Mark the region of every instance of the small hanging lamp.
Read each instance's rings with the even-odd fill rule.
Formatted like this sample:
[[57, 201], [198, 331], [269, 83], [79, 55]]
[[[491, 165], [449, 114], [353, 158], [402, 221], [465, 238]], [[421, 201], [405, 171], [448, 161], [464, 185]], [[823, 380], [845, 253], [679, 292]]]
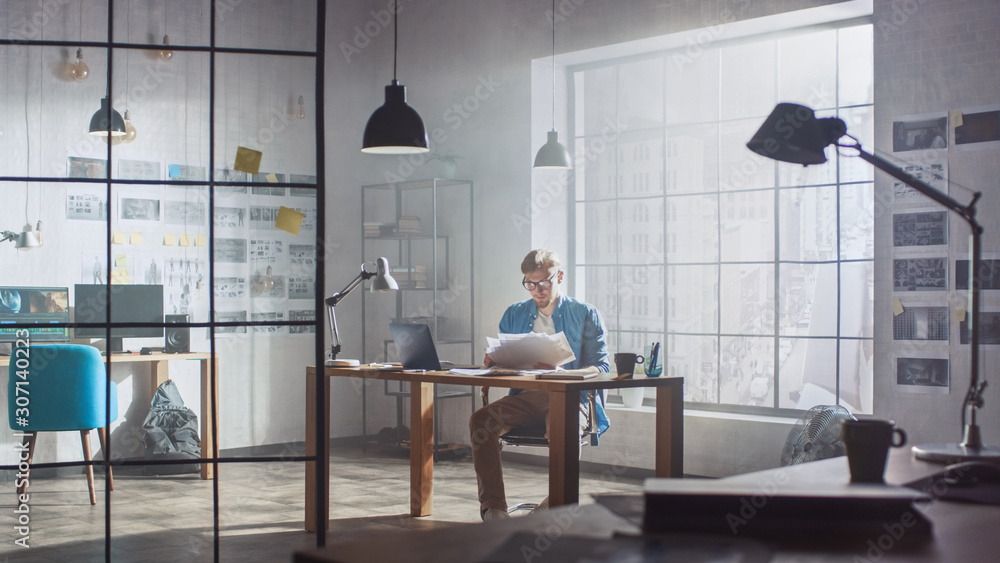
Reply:
[[558, 141], [558, 134], [555, 127], [555, 0], [552, 0], [552, 68], [551, 72], [552, 82], [552, 128], [547, 135], [547, 141], [539, 150], [536, 155], [533, 167], [537, 169], [572, 169], [572, 161], [568, 149]]
[[[93, 116], [90, 121], [89, 134], [97, 136], [106, 137], [109, 133], [113, 137], [120, 137], [126, 135], [126, 126], [121, 114], [111, 107], [109, 97], [105, 96], [102, 100], [100, 109]], [[108, 120], [110, 115], [110, 125]]]
[[373, 154], [412, 154], [429, 152], [427, 133], [422, 120], [417, 112], [406, 104], [406, 88], [396, 80], [396, 65], [398, 45], [398, 9], [394, 17], [393, 78], [391, 84], [385, 87], [385, 103], [373, 112], [368, 121], [364, 132], [362, 152]]

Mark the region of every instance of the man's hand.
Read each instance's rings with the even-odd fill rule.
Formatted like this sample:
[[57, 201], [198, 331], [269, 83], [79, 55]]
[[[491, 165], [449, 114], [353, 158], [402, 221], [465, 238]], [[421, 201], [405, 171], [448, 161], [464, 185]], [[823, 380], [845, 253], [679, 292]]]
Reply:
[[496, 364], [488, 354], [484, 355], [483, 363], [484, 367], [488, 367], [487, 368], [495, 366]]

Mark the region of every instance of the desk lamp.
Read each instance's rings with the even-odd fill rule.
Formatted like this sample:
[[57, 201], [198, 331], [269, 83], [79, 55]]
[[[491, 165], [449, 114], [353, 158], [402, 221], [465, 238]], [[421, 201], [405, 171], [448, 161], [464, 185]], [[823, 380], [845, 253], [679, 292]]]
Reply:
[[[816, 118], [813, 109], [797, 104], [779, 103], [746, 146], [755, 153], [780, 161], [805, 165], [826, 163], [824, 148], [829, 145], [854, 149], [862, 159], [911, 187], [960, 216], [969, 224], [971, 231], [971, 242], [969, 314], [971, 360], [970, 365], [970, 386], [962, 405], [961, 420], [964, 436], [960, 443], [945, 443], [913, 446], [915, 457], [928, 461], [950, 463], [969, 460], [1000, 461], [1000, 448], [984, 445], [977, 419], [977, 410], [983, 406], [983, 392], [988, 382], [979, 379], [980, 288], [981, 240], [984, 228], [976, 221], [976, 205], [982, 194], [976, 191], [968, 204], [961, 203], [924, 182], [909, 175], [882, 158], [864, 151], [857, 139], [847, 134], [845, 122], [838, 118]], [[843, 136], [852, 139], [853, 143], [842, 144], [838, 142]]]
[[398, 290], [398, 284], [391, 275], [388, 261], [384, 256], [377, 259], [375, 271], [371, 271], [366, 267], [372, 264], [368, 262], [362, 264], [361, 271], [345, 288], [325, 300], [328, 309], [331, 335], [331, 349], [329, 353], [329, 357], [325, 362], [326, 367], [348, 367], [360, 365], [360, 361], [352, 359], [338, 359], [337, 355], [341, 352], [341, 344], [335, 314], [335, 306], [347, 295], [366, 280], [374, 277], [370, 290], [372, 292], [383, 292], [393, 290]]
[[[41, 242], [32, 229], [30, 224], [26, 224], [20, 233], [9, 231], [3, 231], [0, 235], [0, 242], [11, 241], [15, 241], [15, 247], [25, 251], [35, 247], [41, 246]], [[39, 220], [39, 232], [41, 223]]]

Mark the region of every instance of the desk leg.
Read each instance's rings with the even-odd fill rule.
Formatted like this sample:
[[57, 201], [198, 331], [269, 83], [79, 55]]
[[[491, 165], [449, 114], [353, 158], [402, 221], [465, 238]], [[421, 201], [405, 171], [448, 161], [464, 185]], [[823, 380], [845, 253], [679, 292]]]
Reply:
[[575, 391], [569, 393], [557, 391], [549, 391], [549, 498], [550, 506], [556, 506], [577, 503], [579, 499], [579, 431], [579, 392]]
[[[329, 378], [323, 377], [321, 381], [322, 388], [317, 390], [316, 377], [312, 374], [306, 374], [306, 426], [305, 451], [307, 456], [316, 455], [316, 414], [315, 401], [316, 393], [321, 393], [324, 398], [324, 429], [329, 428], [330, 406]], [[316, 469], [315, 462], [306, 462], [305, 491], [305, 531], [317, 532], [316, 519], [318, 509], [323, 515], [322, 521], [326, 523], [326, 529], [329, 529], [329, 494], [320, 500], [319, 507], [316, 502]], [[330, 472], [330, 460], [329, 455], [325, 450], [322, 456], [328, 483]], [[325, 443], [329, 443], [327, 431], [323, 430]]]
[[[219, 377], [218, 360], [217, 355], [214, 360], [204, 359], [200, 361], [201, 367], [201, 445], [203, 458], [215, 457], [216, 453], [214, 446], [212, 428], [219, 429], [218, 388], [218, 381]], [[201, 465], [201, 479], [212, 479], [214, 475], [214, 466], [210, 463], [204, 461]], [[211, 361], [214, 365], [214, 369], [216, 376], [214, 398], [214, 415], [213, 417], [212, 399], [213, 395], [210, 390], [211, 380]]]
[[683, 393], [682, 386], [678, 384], [657, 388], [656, 397], [655, 442], [655, 477], [668, 477], [679, 478], [683, 476]]
[[411, 489], [410, 516], [430, 516], [433, 506], [433, 472], [434, 450], [433, 421], [433, 384], [410, 382], [411, 420], [410, 436], [411, 440], [410, 473]]

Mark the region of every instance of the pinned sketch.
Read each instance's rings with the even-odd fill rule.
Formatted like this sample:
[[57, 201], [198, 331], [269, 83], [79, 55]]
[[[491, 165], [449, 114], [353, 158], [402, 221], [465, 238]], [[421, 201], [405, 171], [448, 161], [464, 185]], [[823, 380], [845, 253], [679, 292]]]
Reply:
[[[946, 195], [948, 194], [946, 158], [941, 157], [927, 160], [921, 163], [906, 164], [901, 167], [908, 175], [922, 181]], [[930, 200], [924, 195], [903, 182], [894, 179], [892, 184], [894, 200], [899, 203], [926, 203]]]
[[[216, 322], [225, 323], [229, 322], [236, 323], [245, 323], [247, 320], [247, 310], [231, 311], [220, 311], [216, 310], [214, 314]], [[223, 326], [215, 328], [215, 333], [219, 335], [246, 334], [246, 326]]]
[[948, 244], [948, 230], [947, 211], [928, 211], [926, 212], [904, 213], [894, 213], [893, 218], [893, 247], [919, 246], [939, 246]]
[[[1000, 311], [994, 310], [989, 311], [981, 311], [979, 325], [979, 345], [1000, 345]], [[968, 316], [959, 323], [960, 339], [960, 343], [964, 345], [969, 344], [971, 337]]]
[[290, 196], [317, 198], [318, 187], [315, 186], [318, 178], [314, 175], [289, 174], [289, 183], [295, 183], [310, 184], [313, 186], [307, 187], [289, 187], [289, 193]]
[[67, 177], [76, 178], [107, 179], [107, 161], [103, 159], [98, 159], [75, 157], [67, 157]]
[[893, 316], [893, 340], [927, 340], [948, 341], [950, 328], [948, 307], [944, 305], [940, 306], [924, 306], [907, 304], [900, 314]]
[[256, 298], [283, 299], [286, 295], [286, 281], [284, 276], [280, 275], [273, 275], [270, 271], [270, 266], [265, 274], [257, 274], [251, 277], [251, 297]]
[[272, 207], [250, 206], [249, 213], [250, 227], [259, 230], [269, 230], [274, 228], [275, 221], [279, 207]]
[[[315, 322], [315, 311], [310, 309], [308, 310], [288, 310], [288, 321], [309, 322]], [[315, 325], [307, 325], [305, 326], [289, 326], [289, 334], [300, 334], [315, 333]]]
[[213, 221], [215, 228], [245, 228], [247, 211], [245, 207], [224, 207], [216, 206], [214, 209]]
[[315, 278], [312, 276], [289, 276], [288, 281], [288, 299], [315, 299]]
[[307, 274], [314, 274], [316, 261], [315, 254], [315, 247], [312, 245], [300, 245], [292, 244], [288, 246], [288, 259], [289, 269], [292, 274], [302, 275]]
[[[978, 278], [979, 285], [981, 290], [1000, 290], [1000, 259], [982, 259], [980, 267], [980, 272]], [[969, 280], [970, 260], [960, 259], [956, 261], [955, 288], [965, 290], [969, 289]]]
[[931, 257], [927, 258], [893, 259], [893, 291], [948, 291], [948, 259], [944, 257]]
[[[246, 183], [250, 175], [246, 172], [229, 169], [216, 169], [214, 175], [214, 180], [218, 182], [235, 182]], [[247, 187], [243, 185], [241, 186], [215, 186], [215, 195], [223, 197], [238, 194], [247, 194]]]
[[119, 167], [118, 174], [119, 179], [142, 180], [161, 180], [160, 170], [161, 162], [149, 161], [144, 161], [121, 159], [118, 164]]
[[[284, 321], [284, 311], [276, 311], [274, 312], [251, 312], [251, 321], [258, 322], [269, 322]], [[284, 326], [254, 326], [251, 330], [255, 333], [260, 333], [275, 334], [284, 332]]]
[[158, 285], [163, 284], [164, 258], [158, 255], [152, 255], [140, 254], [135, 257], [133, 264], [133, 278], [137, 284]]
[[929, 116], [916, 116], [904, 118], [893, 122], [893, 152], [900, 152], [918, 150], [948, 148], [948, 117], [943, 115], [931, 115]]
[[213, 248], [213, 254], [214, 258], [217, 263], [247, 263], [247, 240], [238, 238], [215, 238]]
[[950, 385], [949, 360], [945, 357], [902, 357], [896, 359], [896, 381], [897, 387], [900, 391], [912, 393], [933, 393], [948, 394]]
[[[252, 179], [253, 183], [259, 183], [263, 184], [270, 183], [285, 183], [286, 179], [284, 174], [272, 173], [259, 173], [253, 174]], [[258, 186], [253, 186], [251, 192], [253, 195], [264, 195], [285, 197], [287, 190], [285, 187]]]
[[270, 239], [250, 239], [250, 261], [256, 264], [272, 265], [284, 262], [284, 245], [283, 241]]
[[107, 202], [104, 194], [96, 193], [74, 193], [73, 188], [67, 188], [66, 213], [66, 218], [70, 220], [84, 220], [103, 221], [107, 220]]
[[979, 110], [973, 109], [960, 112], [956, 112], [962, 121], [954, 123], [954, 138], [956, 146], [974, 146], [978, 144], [984, 148], [994, 146], [1000, 141], [1000, 109], [992, 108]]
[[106, 258], [106, 254], [88, 253], [84, 253], [81, 258], [81, 275], [80, 279], [82, 284], [95, 284], [102, 285], [107, 283], [105, 278], [107, 273]]
[[205, 203], [200, 201], [165, 200], [164, 219], [165, 224], [178, 225], [202, 226], [207, 224], [207, 215]]
[[246, 277], [240, 276], [233, 276], [229, 277], [215, 277], [214, 289], [215, 297], [225, 299], [235, 299], [247, 297], [247, 281]]
[[168, 165], [168, 176], [170, 180], [181, 181], [203, 181], [207, 180], [206, 168], [201, 166], [174, 164]]
[[302, 214], [303, 218], [300, 227], [302, 230], [309, 231], [315, 231], [317, 220], [317, 211], [315, 207], [291, 207], [297, 212]]
[[119, 201], [119, 216], [121, 220], [144, 221], [160, 221], [160, 200], [156, 199], [121, 197]]

